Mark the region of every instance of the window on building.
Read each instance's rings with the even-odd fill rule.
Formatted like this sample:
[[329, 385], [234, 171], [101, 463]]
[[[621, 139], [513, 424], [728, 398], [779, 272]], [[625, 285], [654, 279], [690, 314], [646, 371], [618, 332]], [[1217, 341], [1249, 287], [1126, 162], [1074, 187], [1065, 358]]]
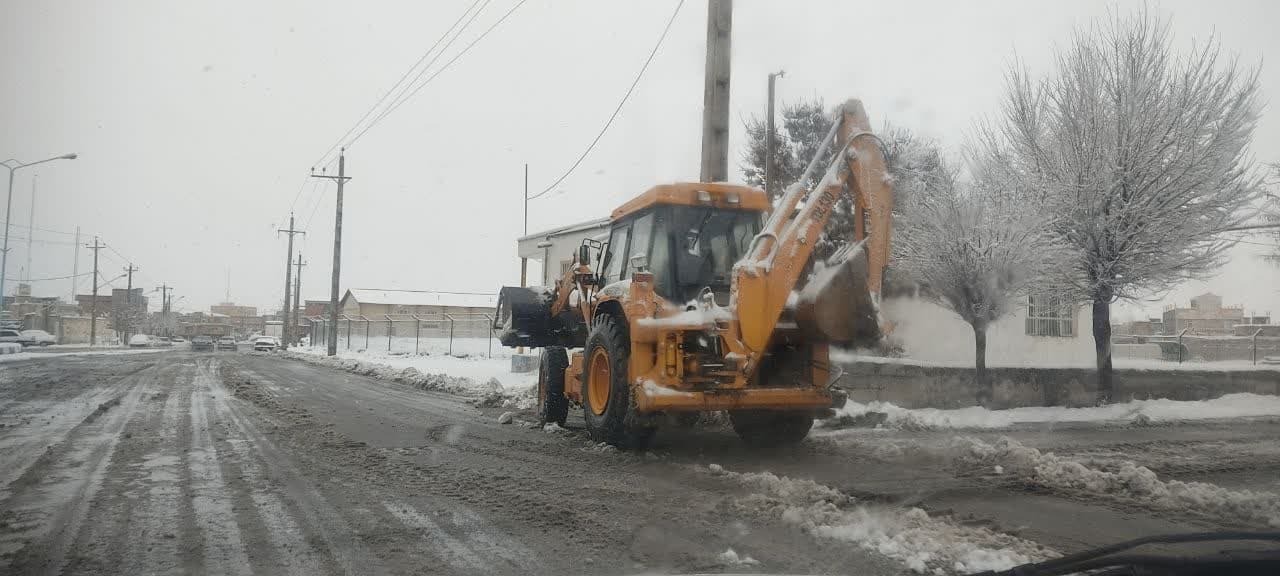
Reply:
[[557, 282], [567, 274], [573, 264], [573, 259], [565, 259], [560, 261], [560, 268], [559, 275], [552, 282]]
[[1069, 300], [1058, 296], [1038, 295], [1028, 296], [1025, 326], [1025, 334], [1033, 336], [1060, 337], [1071, 337], [1075, 335], [1074, 324], [1075, 320], [1074, 307]]

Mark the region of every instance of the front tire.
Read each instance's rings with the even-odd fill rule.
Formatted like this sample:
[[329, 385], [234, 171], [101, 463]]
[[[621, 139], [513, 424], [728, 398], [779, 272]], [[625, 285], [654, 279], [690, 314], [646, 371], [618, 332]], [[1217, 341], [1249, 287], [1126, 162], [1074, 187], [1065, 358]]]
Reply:
[[568, 365], [566, 349], [558, 346], [544, 347], [540, 360], [538, 384], [538, 411], [541, 424], [554, 423], [563, 426], [567, 418], [568, 406], [568, 400], [565, 396], [565, 370]]
[[735, 431], [744, 442], [755, 447], [773, 447], [793, 445], [802, 441], [811, 429], [814, 419], [813, 415], [808, 412], [766, 410], [738, 410], [730, 412], [730, 420]]
[[593, 441], [604, 442], [622, 449], [643, 449], [648, 446], [656, 430], [650, 418], [636, 412], [628, 378], [629, 341], [623, 327], [613, 316], [601, 315], [593, 323], [585, 350], [585, 369], [582, 380], [582, 402], [587, 430]]

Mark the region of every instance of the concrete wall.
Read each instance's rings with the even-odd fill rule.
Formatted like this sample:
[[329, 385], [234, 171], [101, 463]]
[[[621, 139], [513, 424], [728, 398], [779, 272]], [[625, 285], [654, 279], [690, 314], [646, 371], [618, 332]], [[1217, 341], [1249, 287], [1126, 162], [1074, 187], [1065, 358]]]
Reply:
[[[849, 393], [850, 399], [857, 402], [884, 401], [908, 408], [955, 408], [976, 405], [976, 390], [973, 368], [937, 367], [895, 363], [852, 362], [841, 364], [845, 371], [837, 384]], [[1150, 370], [1120, 369], [1115, 371], [1116, 400], [1164, 398], [1179, 400], [1201, 400], [1239, 392], [1280, 395], [1280, 367], [1271, 369], [1224, 371], [1194, 370]], [[1093, 370], [1076, 368], [989, 368], [993, 386], [993, 408], [1029, 406], [1090, 406], [1095, 404], [1096, 374]]]
[[[929, 301], [912, 298], [889, 298], [882, 303], [881, 312], [883, 318], [894, 324], [889, 340], [902, 347], [905, 357], [926, 362], [972, 362], [974, 358], [974, 337], [972, 328], [955, 314]], [[1017, 364], [1034, 365], [1048, 363], [1057, 366], [1092, 366], [1094, 362], [1091, 310], [1087, 307], [1076, 308], [1073, 336], [1067, 337], [1027, 336], [1025, 327], [1026, 311], [1024, 298], [1016, 310], [991, 326], [988, 331], [987, 360], [990, 364]]]
[[[86, 344], [90, 342], [90, 335], [91, 329], [90, 318], [86, 316], [74, 317], [57, 317], [58, 326], [56, 330], [50, 330], [58, 339], [58, 344]], [[96, 328], [97, 344], [119, 343], [116, 331], [110, 328], [111, 323], [109, 319], [104, 317], [97, 317]]]

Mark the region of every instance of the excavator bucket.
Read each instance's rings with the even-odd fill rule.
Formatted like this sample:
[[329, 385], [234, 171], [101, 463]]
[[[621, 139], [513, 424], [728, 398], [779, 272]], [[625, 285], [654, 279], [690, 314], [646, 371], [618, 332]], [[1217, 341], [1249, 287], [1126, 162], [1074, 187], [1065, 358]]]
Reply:
[[540, 288], [533, 288], [509, 286], [501, 288], [495, 313], [494, 326], [500, 341], [504, 346], [513, 347], [519, 346], [540, 347], [558, 343], [552, 332], [553, 324], [548, 293]]
[[845, 247], [835, 253], [818, 269], [799, 295], [796, 306], [797, 325], [806, 332], [835, 343], [854, 348], [872, 347], [879, 342], [881, 335], [877, 312], [868, 281], [868, 256], [862, 241]]

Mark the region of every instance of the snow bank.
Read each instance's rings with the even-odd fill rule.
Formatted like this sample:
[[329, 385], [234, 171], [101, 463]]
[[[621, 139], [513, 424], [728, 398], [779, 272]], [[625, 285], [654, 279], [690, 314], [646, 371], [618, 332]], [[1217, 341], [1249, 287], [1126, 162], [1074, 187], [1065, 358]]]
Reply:
[[23, 348], [21, 344], [10, 342], [0, 343], [0, 354], [16, 354], [21, 352]]
[[173, 348], [147, 349], [124, 349], [120, 348], [104, 349], [81, 350], [72, 352], [22, 352], [19, 346], [19, 351], [15, 353], [0, 353], [0, 363], [22, 361], [22, 360], [54, 358], [70, 356], [103, 355], [135, 354], [156, 353], [169, 351]]
[[1204, 514], [1235, 522], [1241, 521], [1273, 527], [1280, 527], [1280, 495], [1246, 490], [1233, 490], [1202, 482], [1162, 481], [1151, 469], [1125, 461], [1114, 471], [1099, 470], [1051, 453], [1045, 453], [1005, 437], [991, 444], [974, 438], [957, 438], [953, 440], [954, 456], [958, 464], [978, 469], [997, 470], [998, 474], [1013, 475], [1026, 482], [1058, 491], [1087, 494], [1092, 497], [1103, 496], [1156, 509]]
[[337, 357], [326, 357], [322, 348], [303, 348], [295, 351], [281, 352], [287, 357], [327, 366], [366, 376], [408, 384], [419, 389], [482, 397], [485, 403], [503, 406], [512, 406], [522, 409], [532, 407], [532, 392], [536, 384], [536, 374], [510, 373], [510, 358], [461, 358], [449, 356], [399, 356], [382, 353], [341, 351]]
[[[1277, 371], [1277, 366], [1260, 362], [1255, 365], [1248, 361], [1185, 362], [1181, 363], [1154, 359], [1113, 356], [1113, 364], [1116, 369], [1156, 371], [1206, 371], [1210, 372], [1266, 370]], [[833, 349], [830, 354], [831, 362], [883, 364], [943, 368], [973, 368], [973, 360], [933, 361], [904, 357], [888, 357], [871, 354], [865, 349], [857, 350]], [[1092, 356], [1087, 360], [1091, 363], [1045, 360], [1033, 355], [1027, 355], [1015, 360], [988, 357], [988, 368], [1086, 369], [1093, 369]]]
[[1139, 400], [1096, 407], [1069, 408], [1065, 407], [1026, 407], [997, 410], [975, 407], [956, 409], [906, 409], [887, 402], [872, 402], [865, 404], [850, 401], [838, 411], [838, 422], [856, 422], [865, 420], [874, 413], [884, 414], [882, 426], [905, 429], [999, 429], [1029, 423], [1088, 422], [1137, 422], [1141, 423], [1269, 416], [1280, 416], [1280, 397], [1247, 393], [1238, 393], [1201, 401], [1180, 401], [1164, 399]]
[[900, 562], [914, 572], [938, 574], [1007, 569], [1025, 563], [1055, 557], [1057, 553], [1036, 543], [981, 527], [962, 526], [945, 519], [931, 517], [920, 508], [899, 508], [875, 504], [859, 504], [851, 497], [833, 488], [807, 480], [782, 477], [769, 473], [736, 473], [713, 464], [710, 473], [730, 477], [756, 491], [736, 502], [740, 511], [779, 518], [817, 536], [856, 544], [863, 548]]

